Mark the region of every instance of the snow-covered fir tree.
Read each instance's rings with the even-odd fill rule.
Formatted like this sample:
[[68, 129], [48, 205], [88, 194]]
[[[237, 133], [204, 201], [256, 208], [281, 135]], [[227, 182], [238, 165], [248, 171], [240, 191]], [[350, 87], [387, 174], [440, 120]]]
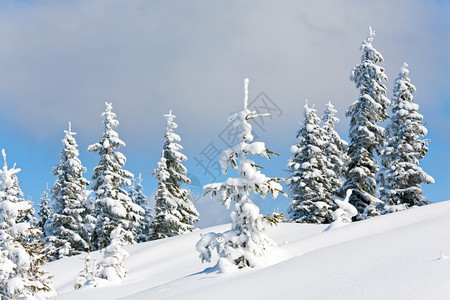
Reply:
[[89, 246], [89, 241], [87, 231], [84, 226], [86, 214], [86, 200], [88, 195], [86, 187], [91, 183], [82, 176], [86, 169], [78, 158], [79, 154], [78, 146], [75, 137], [76, 133], [71, 131], [71, 125], [69, 122], [69, 129], [64, 131], [65, 135], [62, 141], [63, 148], [60, 154], [61, 157], [59, 165], [55, 166], [52, 172], [57, 178], [52, 189], [53, 201], [53, 212], [46, 223], [45, 232], [48, 242], [52, 244], [56, 251], [53, 255], [54, 259], [75, 255], [87, 250]]
[[140, 221], [140, 226], [136, 230], [136, 240], [138, 243], [148, 241], [150, 238], [150, 226], [152, 219], [153, 211], [148, 205], [148, 200], [147, 196], [143, 192], [141, 173], [135, 181], [130, 193], [132, 201], [143, 209], [143, 214]]
[[120, 139], [118, 134], [114, 129], [120, 123], [116, 119], [116, 114], [112, 112], [112, 104], [107, 102], [105, 112], [101, 115], [103, 119], [104, 131], [100, 141], [88, 147], [88, 151], [96, 152], [100, 155], [100, 160], [98, 164], [94, 169], [94, 173], [92, 177], [95, 181], [91, 189], [95, 192], [95, 211], [97, 220], [95, 229], [92, 236], [92, 245], [93, 249], [102, 249], [110, 244], [110, 240], [111, 232], [120, 225], [124, 232], [124, 240], [129, 244], [134, 243], [135, 239], [136, 230], [140, 225], [139, 223], [143, 212], [142, 208], [138, 205], [132, 202], [126, 189], [131, 186], [132, 173], [123, 169], [126, 162], [126, 158], [123, 154], [115, 150], [120, 147], [124, 147], [125, 143]]
[[40, 219], [38, 225], [41, 229], [45, 235], [45, 231], [44, 227], [47, 221], [51, 216], [53, 212], [52, 205], [52, 201], [49, 195], [49, 191], [48, 184], [45, 190], [41, 196], [39, 205], [40, 209], [38, 213], [40, 217]]
[[420, 138], [427, 134], [427, 130], [423, 121], [423, 116], [418, 112], [419, 106], [413, 102], [413, 94], [416, 90], [415, 86], [410, 82], [408, 66], [405, 62], [398, 77], [395, 81], [392, 102], [392, 116], [389, 124], [385, 131], [385, 135], [388, 143], [381, 153], [382, 163], [384, 167], [378, 174], [378, 179], [381, 186], [380, 188], [381, 198], [388, 206], [399, 206], [410, 207], [418, 204], [418, 206], [430, 203], [422, 197], [422, 189], [420, 183], [434, 184], [434, 179], [422, 170], [418, 163], [423, 159], [428, 150], [427, 145], [429, 140]]
[[86, 241], [88, 241], [89, 245], [89, 249], [95, 249], [96, 247], [92, 245], [92, 237], [94, 233], [96, 226], [97, 221], [96, 214], [97, 216], [96, 209], [96, 198], [91, 195], [92, 191], [89, 190], [87, 191], [88, 195], [86, 199], [85, 208], [84, 221], [83, 225], [86, 235]]
[[383, 128], [376, 124], [383, 122], [387, 117], [387, 108], [390, 102], [386, 97], [386, 86], [382, 83], [388, 79], [382, 67], [376, 64], [384, 62], [382, 55], [372, 46], [373, 39], [375, 34], [370, 27], [370, 34], [367, 39], [363, 42], [361, 47], [362, 51], [361, 63], [354, 68], [351, 73], [351, 80], [355, 82], [356, 86], [359, 90], [359, 98], [349, 108], [345, 115], [350, 118], [349, 136], [350, 140], [348, 150], [349, 162], [344, 166], [343, 171], [346, 180], [339, 192], [341, 196], [349, 189], [353, 190], [349, 202], [357, 208], [359, 214], [355, 217], [359, 220], [379, 215], [377, 206], [381, 201], [375, 198], [376, 186], [376, 182], [375, 177], [379, 167], [375, 158], [375, 153], [380, 151], [385, 142], [383, 132]]
[[330, 101], [326, 106], [323, 117], [322, 116], [324, 134], [323, 138], [325, 142], [325, 145], [323, 153], [325, 158], [326, 175], [331, 187], [329, 191], [333, 197], [342, 186], [343, 182], [341, 178], [343, 166], [348, 162], [348, 157], [346, 153], [347, 149], [347, 142], [341, 139], [339, 135], [334, 129], [335, 125], [340, 120], [334, 115], [338, 112], [331, 103]]
[[110, 281], [119, 282], [126, 277], [127, 271], [125, 268], [124, 261], [125, 258], [129, 257], [129, 253], [121, 247], [124, 245], [129, 243], [125, 240], [126, 231], [121, 228], [121, 224], [111, 232], [110, 239], [110, 244], [103, 251], [103, 258], [97, 265], [93, 259], [92, 260], [89, 252], [85, 259], [85, 267], [77, 276], [74, 286], [75, 289], [79, 289], [85, 287], [95, 287], [104, 285], [105, 282]]
[[0, 298], [5, 299], [45, 299], [56, 295], [48, 274], [43, 271], [41, 267], [46, 260], [42, 254], [43, 244], [40, 240], [42, 233], [39, 228], [33, 228], [29, 222], [25, 221], [29, 215], [33, 215], [33, 208], [32, 203], [23, 199], [23, 194], [19, 186], [19, 182], [17, 174], [21, 170], [15, 167], [9, 169], [7, 165], [5, 151], [2, 150], [4, 161], [4, 165], [0, 172]]
[[237, 176], [228, 178], [225, 182], [208, 184], [204, 187], [205, 194], [209, 194], [228, 207], [234, 201], [234, 209], [231, 214], [232, 222], [232, 229], [222, 234], [210, 233], [203, 236], [196, 246], [202, 261], [211, 261], [211, 252], [215, 249], [218, 253], [220, 258], [217, 267], [223, 272], [245, 267], [254, 267], [260, 264], [265, 252], [276, 245], [269, 237], [264, 234], [266, 221], [260, 213], [258, 208], [249, 197], [250, 191], [263, 197], [271, 193], [275, 199], [282, 188], [275, 178], [270, 178], [261, 173], [257, 164], [246, 156], [253, 155], [269, 158], [272, 152], [267, 149], [264, 142], [253, 142], [252, 128], [248, 121], [255, 118], [269, 116], [269, 114], [259, 114], [248, 109], [247, 105], [248, 99], [248, 79], [245, 79], [244, 107], [242, 111], [232, 114], [228, 119], [241, 129], [240, 142], [224, 151], [220, 158], [223, 173], [227, 174], [229, 165], [237, 171]]
[[31, 197], [30, 197], [26, 200], [30, 205], [31, 209], [23, 212], [18, 220], [18, 222], [24, 223], [29, 223], [32, 228], [39, 228], [39, 220]]
[[288, 211], [290, 219], [294, 222], [301, 223], [309, 223], [324, 224], [333, 222], [332, 213], [334, 204], [331, 200], [331, 183], [328, 177], [325, 158], [323, 155], [326, 143], [324, 139], [325, 133], [319, 124], [320, 120], [317, 116], [314, 108], [305, 103], [304, 122], [297, 134], [297, 138], [299, 142], [291, 147], [292, 156], [287, 164], [290, 173], [289, 188], [292, 201]]
[[153, 175], [158, 181], [158, 188], [156, 197], [155, 216], [150, 226], [152, 233], [151, 239], [159, 239], [174, 236], [188, 232], [192, 232], [195, 228], [194, 224], [198, 221], [198, 213], [193, 202], [189, 198], [190, 191], [182, 187], [182, 184], [189, 184], [190, 180], [187, 176], [187, 171], [182, 162], [187, 160], [186, 156], [179, 151], [184, 148], [179, 144], [181, 137], [173, 131], [179, 126], [174, 121], [175, 116], [170, 110], [169, 114], [163, 115], [167, 119], [167, 123], [162, 154], [157, 168], [153, 171]]

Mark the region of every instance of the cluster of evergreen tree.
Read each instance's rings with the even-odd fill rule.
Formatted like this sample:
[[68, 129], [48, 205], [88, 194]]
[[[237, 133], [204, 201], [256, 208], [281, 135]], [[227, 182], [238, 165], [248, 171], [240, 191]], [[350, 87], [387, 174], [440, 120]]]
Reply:
[[332, 195], [342, 186], [341, 173], [342, 166], [346, 163], [347, 159], [345, 152], [346, 143], [342, 140], [334, 129], [335, 124], [339, 120], [334, 116], [336, 111], [331, 103], [328, 104], [323, 117], [324, 125], [320, 127], [320, 118], [318, 117], [314, 108], [305, 105], [304, 122], [297, 134], [299, 142], [291, 147], [292, 156], [287, 165], [291, 175], [289, 187], [292, 201], [288, 211], [292, 220], [299, 223], [331, 223], [333, 220], [332, 212], [337, 208], [332, 199]]
[[[328, 104], [322, 120], [324, 124], [321, 128], [315, 109], [305, 105], [304, 123], [297, 133], [298, 143], [290, 148], [293, 154], [287, 165], [291, 175], [289, 185], [292, 202], [289, 210], [291, 219], [295, 222], [306, 223], [330, 223], [334, 220], [333, 213], [337, 208], [333, 197], [342, 197], [351, 189], [348, 202], [356, 208], [358, 213], [353, 219], [360, 220], [416, 205], [420, 206], [428, 203], [422, 196], [421, 183], [433, 183], [434, 179], [417, 166], [428, 150], [426, 146], [428, 141], [420, 138], [428, 134], [412, 95], [416, 90], [408, 77], [409, 72], [406, 63], [402, 68], [400, 75], [395, 81], [392, 102], [392, 116], [386, 130], [379, 125], [388, 118], [388, 109], [391, 103], [386, 96], [387, 87], [383, 84], [388, 80], [383, 68], [377, 64], [385, 62], [382, 56], [372, 45], [375, 34], [370, 27], [370, 35], [361, 45], [362, 52], [361, 63], [354, 67], [350, 77], [359, 91], [359, 98], [347, 109], [346, 116], [350, 118], [349, 145], [344, 142], [334, 130], [334, 126], [338, 119], [334, 117], [336, 112], [331, 104]], [[377, 154], [381, 159], [382, 167], [381, 171], [377, 159]], [[375, 196], [379, 184], [380, 199]]]
[[41, 218], [39, 224], [42, 228], [53, 259], [70, 256], [91, 250], [103, 249], [111, 244], [111, 234], [116, 228], [121, 227], [123, 243], [129, 244], [172, 236], [195, 230], [194, 224], [198, 221], [198, 213], [189, 197], [189, 191], [181, 187], [181, 183], [189, 183], [186, 169], [180, 162], [187, 159], [181, 152], [180, 137], [172, 131], [178, 126], [173, 120], [175, 116], [170, 113], [167, 117], [167, 127], [163, 152], [160, 163], [153, 173], [159, 181], [155, 217], [143, 190], [141, 174], [136, 180], [131, 172], [124, 170], [126, 158], [117, 148], [126, 146], [114, 129], [119, 123], [110, 103], [106, 103], [106, 110], [102, 115], [104, 130], [100, 141], [88, 147], [88, 151], [97, 152], [100, 157], [99, 163], [94, 169], [92, 191], [86, 189], [91, 183], [82, 176], [86, 171], [79, 158], [78, 146], [70, 125], [62, 141], [63, 145], [60, 164], [53, 169], [53, 173], [57, 178], [51, 191], [52, 196], [50, 200], [48, 189], [42, 194], [39, 214]]
[[104, 129], [102, 137], [99, 142], [89, 146], [88, 150], [99, 153], [100, 161], [94, 170], [92, 192], [86, 189], [91, 183], [82, 176], [87, 171], [80, 161], [78, 146], [70, 123], [62, 142], [63, 146], [59, 165], [55, 166], [52, 172], [57, 178], [52, 189], [47, 187], [41, 197], [38, 221], [32, 202], [24, 200], [17, 175], [20, 170], [14, 167], [9, 169], [6, 162], [6, 155], [3, 150], [4, 166], [0, 173], [0, 298], [11, 299], [23, 298], [32, 299], [43, 299], [56, 295], [48, 276], [40, 267], [47, 261], [105, 248], [104, 259], [96, 264], [87, 255], [85, 272], [80, 273], [76, 286], [95, 286], [95, 282], [102, 280], [114, 280], [123, 278], [126, 273], [122, 260], [129, 255], [120, 246], [186, 233], [195, 230], [194, 224], [198, 221], [198, 212], [189, 198], [189, 191], [181, 187], [181, 183], [189, 183], [186, 169], [180, 162], [187, 159], [181, 152], [180, 137], [172, 131], [178, 126], [172, 120], [176, 117], [170, 113], [167, 117], [167, 126], [163, 154], [154, 175], [159, 181], [155, 218], [143, 190], [141, 174], [135, 181], [133, 174], [123, 169], [127, 158], [116, 149], [125, 145], [114, 130], [118, 123], [113, 112], [111, 103], [106, 103], [106, 110], [102, 114]]
[[50, 276], [41, 267], [46, 261], [44, 245], [41, 241], [42, 233], [36, 221], [34, 208], [32, 203], [23, 198], [23, 193], [19, 186], [19, 181], [17, 175], [21, 170], [15, 167], [8, 168], [5, 151], [2, 150], [4, 165], [0, 173], [0, 298], [5, 299], [43, 299], [57, 295], [51, 283]]
[[44, 252], [53, 260], [95, 250], [105, 249], [104, 258], [99, 264], [86, 257], [86, 267], [79, 275], [75, 288], [86, 286], [95, 286], [102, 280], [114, 280], [123, 278], [126, 274], [122, 260], [128, 255], [120, 246], [173, 236], [193, 231], [198, 220], [198, 212], [189, 197], [189, 190], [182, 188], [182, 184], [190, 182], [186, 175], [187, 171], [181, 162], [187, 159], [180, 151], [182, 147], [178, 142], [182, 139], [173, 131], [178, 127], [174, 120], [175, 116], [170, 112], [167, 116], [167, 126], [161, 159], [153, 174], [159, 182], [156, 200], [155, 216], [149, 205], [148, 200], [143, 191], [141, 173], [136, 180], [132, 173], [124, 169], [126, 158], [117, 148], [126, 146], [114, 129], [119, 123], [110, 103], [106, 103], [106, 110], [102, 114], [104, 129], [100, 141], [88, 147], [88, 151], [97, 152], [100, 157], [99, 163], [94, 169], [92, 191], [88, 191], [87, 187], [92, 184], [82, 176], [87, 171], [80, 161], [78, 147], [75, 137], [76, 133], [72, 132], [70, 122], [63, 141], [60, 164], [54, 167], [53, 173], [57, 178], [52, 189], [46, 189], [41, 198], [39, 215], [41, 219], [35, 223], [43, 231], [41, 235], [47, 246]]

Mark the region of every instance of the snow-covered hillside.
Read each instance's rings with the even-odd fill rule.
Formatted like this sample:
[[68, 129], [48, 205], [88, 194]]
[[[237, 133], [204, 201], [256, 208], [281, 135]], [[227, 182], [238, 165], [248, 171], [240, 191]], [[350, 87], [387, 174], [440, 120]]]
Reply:
[[[324, 232], [326, 225], [284, 224], [269, 228], [268, 235], [277, 242], [279, 248], [267, 256], [267, 265], [252, 269], [245, 269], [231, 273], [220, 274], [214, 271], [213, 264], [201, 264], [194, 246], [202, 234], [210, 231], [221, 232], [229, 229], [230, 225], [222, 225], [171, 238], [124, 247], [132, 255], [125, 262], [129, 273], [122, 284], [74, 291], [73, 284], [78, 273], [84, 266], [84, 255], [63, 259], [49, 264], [46, 268], [54, 277], [54, 282], [59, 294], [57, 299], [252, 299], [450, 299], [450, 259], [446, 259], [446, 255], [450, 256], [450, 201], [422, 207], [374, 218]], [[94, 257], [100, 258], [100, 253], [94, 253]]]

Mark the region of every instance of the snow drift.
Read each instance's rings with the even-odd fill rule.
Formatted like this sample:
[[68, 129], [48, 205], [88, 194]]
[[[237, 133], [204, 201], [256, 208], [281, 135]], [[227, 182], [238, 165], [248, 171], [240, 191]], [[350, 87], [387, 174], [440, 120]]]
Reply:
[[[57, 299], [207, 299], [294, 299], [448, 299], [450, 294], [450, 262], [446, 255], [450, 255], [450, 200], [374, 218], [326, 231], [326, 225], [284, 224], [269, 228], [267, 234], [278, 244], [279, 248], [267, 254], [265, 266], [252, 269], [243, 269], [235, 272], [222, 274], [215, 271], [214, 264], [201, 264], [195, 247], [200, 235], [212, 231], [224, 231], [230, 228], [230, 224], [204, 229], [180, 236], [124, 247], [131, 255], [124, 263], [129, 272], [124, 282], [96, 288], [87, 288], [75, 291], [73, 285], [78, 272], [83, 268], [85, 254], [52, 262], [45, 267], [54, 277], [54, 282], [59, 294]], [[91, 256], [99, 260], [103, 254], [94, 251]]]

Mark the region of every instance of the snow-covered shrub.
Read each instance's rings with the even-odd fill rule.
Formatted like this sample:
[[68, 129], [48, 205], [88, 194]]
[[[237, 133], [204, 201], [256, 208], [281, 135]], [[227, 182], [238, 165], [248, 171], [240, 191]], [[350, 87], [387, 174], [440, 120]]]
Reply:
[[346, 196], [344, 200], [335, 199], [334, 201], [338, 207], [333, 213], [333, 219], [334, 221], [324, 230], [330, 230], [339, 227], [343, 226], [352, 222], [352, 218], [358, 214], [358, 212], [356, 208], [348, 202], [352, 193], [352, 189], [348, 189], [346, 193]]
[[124, 263], [124, 259], [129, 257], [129, 253], [121, 247], [128, 243], [125, 238], [126, 236], [126, 231], [122, 229], [120, 225], [112, 231], [110, 237], [110, 245], [103, 250], [103, 258], [97, 265], [94, 260], [92, 260], [89, 252], [85, 259], [85, 267], [77, 276], [74, 286], [75, 289], [79, 289], [85, 287], [94, 287], [107, 285], [109, 283], [120, 283], [125, 277], [127, 273]]
[[111, 241], [110, 245], [104, 249], [104, 254], [103, 259], [99, 262], [98, 266], [97, 277], [111, 281], [119, 281], [125, 278], [127, 271], [125, 268], [124, 261], [125, 258], [129, 257], [129, 253], [121, 247], [126, 243], [125, 238], [125, 232], [120, 226], [113, 230], [110, 237]]
[[74, 286], [75, 289], [79, 289], [83, 287], [95, 287], [97, 286], [97, 282], [95, 274], [96, 270], [96, 267], [95, 260], [91, 259], [90, 252], [85, 258], [85, 266], [83, 270], [79, 272], [79, 273], [76, 279]]

